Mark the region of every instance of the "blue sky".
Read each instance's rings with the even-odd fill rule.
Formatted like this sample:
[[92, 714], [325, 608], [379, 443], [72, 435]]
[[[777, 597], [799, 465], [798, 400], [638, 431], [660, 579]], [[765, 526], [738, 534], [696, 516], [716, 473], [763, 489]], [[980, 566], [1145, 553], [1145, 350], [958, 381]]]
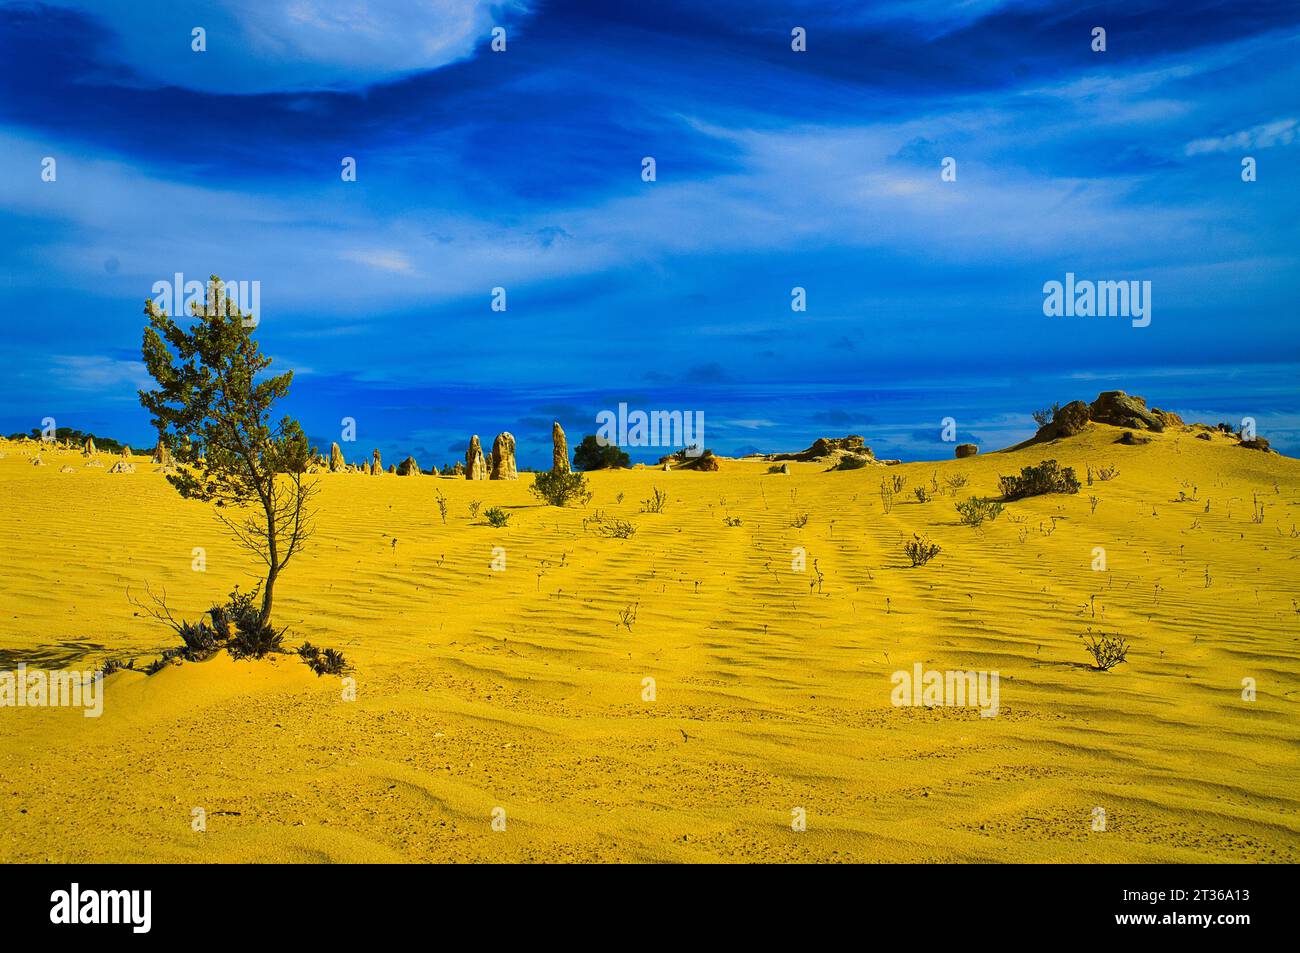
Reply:
[[[1300, 453], [1297, 225], [1300, 203], [1300, 8], [1296, 4], [1140, 3], [520, 3], [237, 0], [200, 4], [63, 0], [44, 4], [0, 2], [0, 296], [5, 316], [0, 431], [28, 430], [48, 415], [62, 424], [147, 444], [149, 417], [136, 403], [143, 300], [174, 273], [261, 281], [262, 349], [297, 374], [288, 407], [322, 445], [338, 438], [343, 416], [357, 419], [356, 460], [372, 449], [441, 465], [462, 455], [469, 433], [515, 432], [525, 465], [549, 462], [549, 420], [559, 418], [574, 440], [595, 430], [595, 413], [618, 406], [705, 411], [707, 444], [718, 451], [802, 448], [818, 435], [860, 432], [882, 457], [947, 458], [939, 421], [956, 417], [960, 439], [1001, 447], [1032, 433], [1031, 409], [1119, 387], [1201, 420], [1253, 418], [1279, 448]], [[1153, 321], [1044, 317], [1042, 285], [1069, 272], [1096, 280], [1151, 280]], [[807, 312], [790, 311], [792, 287], [807, 288]], [[1255, 157], [1259, 180], [1241, 182], [1241, 158]], [[341, 181], [342, 157], [356, 157], [357, 182]], [[656, 157], [657, 182], [641, 181], [642, 157]], [[1105, 53], [1090, 50], [1093, 26], [1108, 30]], [[790, 50], [793, 27], [807, 30], [807, 52]], [[957, 181], [940, 180], [943, 157], [957, 159]], [[489, 309], [496, 286], [507, 288], [507, 312]], [[207, 52], [191, 50], [193, 27], [206, 29]], [[490, 50], [493, 27], [506, 29], [506, 51]], [[45, 156], [57, 159], [57, 180], [41, 181]]]

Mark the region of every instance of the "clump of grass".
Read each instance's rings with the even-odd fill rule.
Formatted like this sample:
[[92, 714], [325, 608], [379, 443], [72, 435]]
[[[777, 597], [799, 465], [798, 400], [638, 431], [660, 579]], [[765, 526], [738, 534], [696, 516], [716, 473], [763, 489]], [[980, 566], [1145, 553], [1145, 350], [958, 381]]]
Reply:
[[1098, 469], [1096, 475], [1099, 480], [1106, 482], [1114, 479], [1119, 476], [1119, 469], [1112, 465], [1107, 465]]
[[1089, 635], [1083, 636], [1085, 643], [1085, 647], [1094, 660], [1095, 668], [1099, 671], [1108, 671], [1125, 661], [1129, 648], [1129, 642], [1117, 633], [1113, 635], [1102, 633], [1098, 635], [1089, 630]]
[[666, 492], [654, 486], [651, 498], [642, 501], [641, 512], [655, 514], [663, 512], [668, 503], [668, 497]]
[[803, 528], [807, 523], [810, 517], [810, 513], [802, 513], [792, 521], [792, 527], [797, 528]]
[[914, 493], [919, 503], [926, 503], [930, 501], [932, 497], [930, 490], [922, 486], [918, 486], [914, 488]]
[[913, 539], [904, 545], [904, 551], [911, 562], [912, 567], [924, 566], [941, 552], [941, 547], [933, 543], [927, 538], [914, 534]]
[[726, 516], [723, 521], [726, 526], [733, 527], [741, 526], [743, 521], [740, 517], [734, 517]]
[[967, 476], [963, 474], [956, 474], [945, 477], [945, 481], [948, 487], [953, 491], [965, 487], [968, 482]]
[[1012, 501], [1032, 496], [1053, 493], [1062, 493], [1073, 494], [1079, 492], [1080, 484], [1072, 468], [1059, 466], [1055, 460], [1044, 460], [1038, 466], [1023, 467], [1019, 476], [1000, 476], [1000, 486], [1005, 500]]
[[534, 483], [530, 488], [531, 493], [549, 505], [561, 507], [574, 503], [585, 505], [591, 500], [592, 493], [585, 477], [579, 472], [560, 472], [544, 471], [534, 474]]
[[1003, 502], [975, 497], [970, 497], [966, 501], [956, 503], [955, 507], [958, 512], [962, 524], [976, 528], [980, 527], [984, 522], [996, 520], [1003, 511]]
[[477, 519], [483, 501], [478, 500], [473, 500], [467, 505], [471, 520]]
[[895, 491], [891, 482], [886, 478], [882, 478], [879, 491], [883, 509], [886, 514], [891, 512], [894, 499]]
[[490, 525], [496, 528], [503, 528], [507, 526], [512, 515], [498, 507], [491, 507], [484, 511], [484, 516]]

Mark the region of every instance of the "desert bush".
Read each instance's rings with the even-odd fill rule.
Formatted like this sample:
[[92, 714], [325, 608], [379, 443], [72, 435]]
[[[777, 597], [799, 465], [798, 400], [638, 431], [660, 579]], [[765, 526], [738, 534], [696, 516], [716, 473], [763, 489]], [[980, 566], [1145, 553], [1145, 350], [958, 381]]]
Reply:
[[1097, 478], [1103, 482], [1111, 480], [1119, 476], [1119, 470], [1110, 464], [1099, 469], [1096, 474]]
[[321, 649], [306, 641], [304, 644], [297, 649], [297, 653], [310, 668], [318, 675], [342, 675], [352, 668], [341, 651], [329, 648]]
[[661, 513], [667, 507], [668, 499], [666, 492], [656, 487], [655, 487], [650, 498], [642, 501], [641, 512], [646, 513]]
[[529, 490], [532, 494], [550, 505], [562, 507], [575, 502], [585, 506], [590, 500], [592, 493], [584, 476], [577, 472], [558, 472], [546, 471], [534, 474], [534, 481]]
[[901, 493], [905, 486], [907, 480], [906, 476], [896, 474], [892, 476], [892, 488], [894, 493]]
[[975, 497], [970, 497], [966, 501], [955, 503], [962, 524], [973, 527], [979, 527], [986, 521], [993, 521], [1003, 512], [1003, 502]]
[[468, 505], [468, 510], [471, 520], [477, 519], [480, 510], [482, 506], [482, 500], [472, 500]]
[[955, 491], [966, 486], [968, 482], [967, 476], [963, 474], [956, 474], [945, 477], [945, 482], [950, 489]]
[[439, 510], [441, 519], [444, 525], [447, 519], [448, 505], [448, 501], [444, 494], [439, 490], [436, 495], [436, 500]]
[[1073, 469], [1068, 467], [1061, 468], [1055, 460], [1044, 460], [1037, 466], [1023, 467], [1019, 476], [1000, 476], [1000, 486], [1005, 500], [1012, 501], [1032, 496], [1053, 493], [1078, 493], [1080, 485]]
[[914, 493], [919, 503], [928, 503], [931, 499], [931, 492], [924, 487], [919, 486], [914, 488]]
[[724, 524], [730, 527], [737, 527], [742, 525], [743, 520], [739, 517], [728, 517], [724, 517]]
[[887, 515], [892, 509], [895, 492], [891, 483], [887, 478], [882, 478], [880, 485], [879, 493], [884, 511]]
[[629, 521], [614, 517], [610, 517], [599, 522], [597, 531], [602, 535], [610, 538], [628, 539], [636, 534], [636, 526]]
[[496, 528], [503, 528], [507, 526], [511, 516], [511, 514], [498, 507], [489, 507], [483, 514], [490, 525]]
[[1055, 403], [1051, 407], [1033, 411], [1032, 416], [1035, 422], [1040, 428], [1051, 423], [1060, 407], [1060, 403]]
[[803, 528], [807, 523], [811, 515], [805, 512], [800, 514], [791, 524], [793, 528]]
[[105, 677], [118, 671], [127, 670], [134, 670], [134, 659], [124, 663], [120, 659], [114, 658], [109, 658], [103, 663], [100, 669], [100, 674]]
[[595, 435], [587, 435], [575, 449], [573, 455], [573, 467], [578, 470], [592, 470], [614, 468], [625, 468], [630, 466], [630, 456], [615, 444], [602, 444]]
[[1118, 634], [1110, 635], [1105, 634], [1095, 635], [1089, 629], [1089, 634], [1085, 638], [1085, 647], [1094, 660], [1096, 669], [1100, 671], [1108, 671], [1125, 661], [1129, 647], [1128, 641]]
[[912, 567], [922, 566], [926, 564], [941, 552], [941, 548], [927, 538], [914, 534], [913, 539], [904, 545], [904, 551], [911, 562]]

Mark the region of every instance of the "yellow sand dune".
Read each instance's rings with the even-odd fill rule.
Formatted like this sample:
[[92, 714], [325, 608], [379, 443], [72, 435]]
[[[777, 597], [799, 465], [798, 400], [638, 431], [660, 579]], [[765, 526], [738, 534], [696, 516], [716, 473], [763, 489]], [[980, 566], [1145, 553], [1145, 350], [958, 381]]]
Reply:
[[[1117, 429], [1095, 424], [1081, 436], [1001, 455], [839, 472], [796, 462], [791, 476], [768, 474], [766, 464], [726, 461], [721, 472], [596, 472], [589, 508], [544, 508], [517, 482], [323, 475], [318, 534], [280, 580], [275, 614], [291, 640], [341, 648], [355, 665], [356, 701], [346, 701], [339, 678], [315, 676], [293, 656], [255, 662], [227, 659], [107, 677], [101, 719], [70, 709], [0, 708], [0, 861], [651, 861], [1287, 861], [1300, 859], [1296, 699], [1300, 697], [1300, 463], [1181, 432], [1156, 435], [1148, 446], [1116, 446]], [[47, 466], [31, 466], [35, 445], [0, 442], [0, 667], [95, 668], [108, 657], [150, 660], [176, 640], [127, 601], [148, 583], [191, 619], [257, 571], [202, 504], [182, 500], [142, 456], [134, 474], [111, 474], [72, 451], [41, 451]], [[956, 498], [996, 493], [997, 477], [1051, 456], [1079, 471], [1113, 464], [1120, 474], [1070, 495], [1018, 501], [980, 532], [958, 524], [947, 478], [967, 477]], [[920, 662], [926, 669], [998, 670], [1000, 713], [985, 719], [971, 708], [893, 706], [891, 674]], [[1091, 628], [1131, 638], [1129, 661], [1108, 673], [1092, 671], [1080, 637]], [[636, 524], [632, 539], [604, 538], [583, 524], [597, 509]], [[943, 547], [930, 565], [910, 569], [901, 546], [919, 532]], [[511, 511], [511, 525], [497, 530], [468, 515], [473, 499]], [[878, 485], [897, 474], [908, 483], [885, 514]], [[671, 498], [664, 513], [639, 512], [655, 486]], [[911, 491], [935, 481], [938, 499], [921, 504]], [[806, 571], [791, 570], [796, 546], [806, 550]], [[506, 571], [493, 571], [494, 547], [504, 548]], [[1243, 700], [1243, 679], [1255, 679], [1257, 698]], [[806, 811], [807, 830], [792, 830], [795, 809]], [[1093, 571], [1096, 546], [1105, 549], [1106, 571]], [[434, 498], [450, 500], [445, 526]], [[191, 569], [201, 547], [207, 571]]]

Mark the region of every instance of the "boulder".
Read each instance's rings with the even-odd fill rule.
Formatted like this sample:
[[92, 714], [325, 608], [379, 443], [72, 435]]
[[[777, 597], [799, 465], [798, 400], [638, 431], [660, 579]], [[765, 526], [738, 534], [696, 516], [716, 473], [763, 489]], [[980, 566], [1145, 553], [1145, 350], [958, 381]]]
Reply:
[[494, 480], [514, 480], [518, 477], [515, 456], [515, 438], [508, 432], [503, 432], [496, 437], [492, 448], [490, 478]]
[[329, 470], [332, 472], [339, 472], [345, 470], [346, 466], [342, 452], [337, 442], [333, 442], [331, 446], [329, 460]]
[[61, 468], [60, 473], [73, 473], [77, 471], [72, 466], [66, 465]]
[[978, 445], [969, 443], [957, 444], [955, 450], [955, 458], [961, 459], [977, 455], [979, 451]]
[[45, 466], [44, 462], [38, 453], [30, 462], [32, 466]]
[[1238, 446], [1250, 449], [1266, 452], [1271, 452], [1269, 442], [1266, 438], [1258, 437], [1250, 439], [1244, 439], [1239, 442]]
[[87, 438], [83, 446], [83, 453], [87, 455], [95, 454], [97, 450], [92, 437], [87, 437]]
[[1204, 431], [1196, 433], [1196, 439], [1208, 440], [1212, 440], [1212, 436], [1211, 433]]
[[1090, 421], [1090, 407], [1081, 400], [1074, 400], [1057, 409], [1051, 425], [1055, 430], [1054, 436], [1063, 437], [1072, 436], [1082, 432], [1087, 426]]
[[130, 474], [135, 472], [135, 467], [125, 460], [118, 460], [107, 472], [111, 474]]
[[125, 460], [130, 458], [132, 455], [132, 451], [129, 445], [124, 445], [121, 450], [120, 454], [121, 458]]
[[383, 472], [381, 453], [377, 448], [372, 451], [372, 457], [369, 470], [370, 475], [381, 475]]
[[396, 465], [390, 465], [387, 471], [389, 474], [396, 475], [397, 471]]
[[552, 473], [566, 473], [570, 471], [570, 463], [566, 435], [559, 422], [555, 421], [552, 428], [553, 450], [553, 460]]
[[792, 473], [789, 463], [781, 463], [775, 471], [777, 474], [784, 475], [789, 475]]
[[1137, 434], [1132, 431], [1127, 431], [1118, 438], [1115, 442], [1121, 444], [1133, 446], [1148, 444], [1151, 442], [1151, 437]]
[[488, 474], [478, 435], [473, 435], [466, 452], [465, 469], [465, 475], [468, 480], [487, 480]]
[[1157, 418], [1166, 429], [1176, 427], [1180, 428], [1186, 426], [1182, 418], [1175, 413], [1161, 410], [1157, 408], [1153, 408], [1150, 413]]

